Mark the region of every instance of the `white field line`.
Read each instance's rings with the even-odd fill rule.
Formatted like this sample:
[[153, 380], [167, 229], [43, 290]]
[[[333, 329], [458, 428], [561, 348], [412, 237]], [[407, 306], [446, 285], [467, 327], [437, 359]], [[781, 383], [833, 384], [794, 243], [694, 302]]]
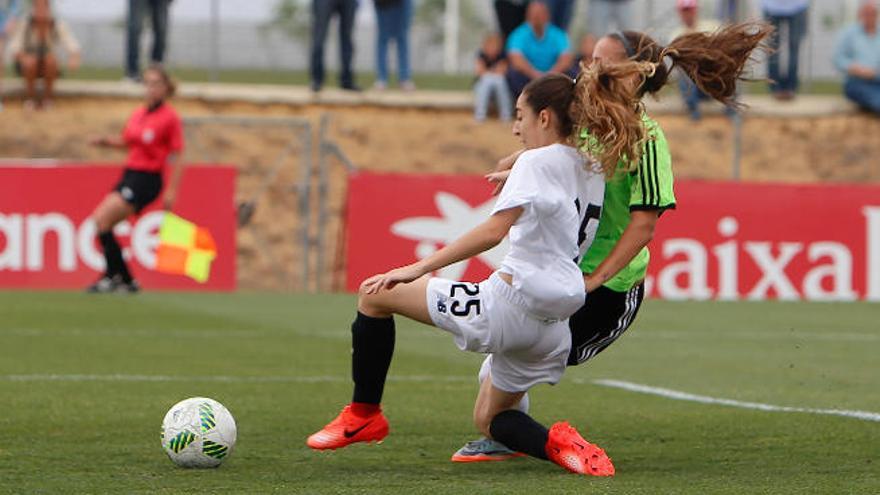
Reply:
[[705, 404], [719, 405], [770, 412], [789, 412], [839, 416], [869, 421], [880, 422], [880, 413], [866, 411], [831, 409], [823, 409], [783, 406], [752, 402], [746, 402], [730, 399], [718, 398], [692, 394], [680, 391], [623, 381], [604, 379], [592, 380], [593, 384], [621, 389], [634, 392], [654, 395], [670, 399], [694, 402]]
[[[105, 375], [91, 374], [21, 374], [19, 375], [0, 375], [0, 381], [11, 382], [210, 382], [237, 383], [347, 383], [351, 379], [346, 376], [188, 376], [109, 374]], [[573, 382], [579, 384], [591, 384], [621, 389], [633, 392], [654, 395], [670, 399], [725, 406], [769, 412], [789, 412], [839, 416], [868, 421], [880, 422], [880, 413], [855, 410], [825, 409], [783, 406], [704, 396], [669, 389], [610, 379], [600, 379], [589, 381], [575, 378]], [[475, 377], [461, 376], [400, 375], [387, 378], [393, 382], [434, 382], [457, 383], [475, 382]]]

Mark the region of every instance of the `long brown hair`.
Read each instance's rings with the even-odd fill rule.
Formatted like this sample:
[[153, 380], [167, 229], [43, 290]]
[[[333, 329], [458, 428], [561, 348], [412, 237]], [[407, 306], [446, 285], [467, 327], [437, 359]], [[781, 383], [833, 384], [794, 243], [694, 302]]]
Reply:
[[[694, 32], [681, 35], [672, 40], [665, 48], [645, 33], [628, 31], [621, 33], [634, 48], [635, 53], [632, 59], [636, 61], [645, 61], [657, 64], [657, 69], [653, 75], [645, 80], [640, 92], [655, 94], [668, 82], [670, 74], [675, 67], [681, 68], [703, 92], [726, 105], [739, 106], [735, 99], [737, 80], [743, 79], [742, 74], [755, 49], [768, 50], [765, 41], [773, 31], [772, 25], [760, 22], [746, 22], [725, 26], [713, 32]], [[672, 64], [667, 66], [663, 61], [667, 56]]]
[[[589, 134], [583, 146], [586, 152], [598, 159], [609, 178], [615, 172], [618, 161], [622, 159], [636, 167], [646, 135], [641, 116], [644, 110], [641, 98], [648, 93], [656, 95], [669, 81], [670, 74], [674, 67], [680, 67], [703, 92], [724, 104], [735, 108], [743, 106], [735, 100], [737, 80], [743, 79], [743, 70], [756, 49], [767, 50], [765, 41], [774, 29], [767, 24], [756, 21], [729, 25], [710, 33], [699, 32], [680, 35], [665, 48], [645, 33], [630, 31], [611, 35], [623, 44], [629, 59], [625, 62], [600, 62], [588, 67], [582, 66], [577, 81], [572, 113], [576, 128]], [[635, 85], [630, 82], [635, 78], [640, 82]], [[666, 57], [672, 62], [666, 66]]]

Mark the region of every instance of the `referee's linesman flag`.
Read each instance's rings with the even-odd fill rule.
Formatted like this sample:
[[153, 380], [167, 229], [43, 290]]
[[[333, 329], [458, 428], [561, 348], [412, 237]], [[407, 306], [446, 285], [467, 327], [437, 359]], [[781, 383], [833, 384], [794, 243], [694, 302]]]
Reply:
[[156, 270], [163, 273], [187, 276], [200, 283], [204, 283], [209, 279], [211, 264], [217, 253], [216, 244], [210, 231], [172, 213], [166, 212], [162, 221], [159, 233], [159, 243], [156, 254]]

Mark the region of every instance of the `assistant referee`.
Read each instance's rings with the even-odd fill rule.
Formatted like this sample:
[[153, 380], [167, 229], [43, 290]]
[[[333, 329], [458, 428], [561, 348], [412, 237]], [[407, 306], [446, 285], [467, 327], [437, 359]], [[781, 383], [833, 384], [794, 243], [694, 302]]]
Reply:
[[[137, 293], [140, 289], [123, 257], [121, 248], [113, 233], [114, 226], [126, 218], [135, 215], [158, 198], [163, 189], [163, 176], [169, 164], [174, 164], [184, 145], [181, 119], [176, 111], [167, 101], [176, 92], [176, 84], [164, 69], [159, 65], [150, 67], [144, 71], [145, 99], [144, 105], [136, 109], [127, 122], [121, 135], [93, 139], [91, 144], [104, 148], [127, 149], [128, 154], [121, 179], [111, 192], [106, 195], [91, 215], [97, 226], [98, 236], [106, 261], [106, 270], [102, 277], [87, 288], [87, 292], [94, 293], [122, 292]], [[174, 202], [182, 166], [173, 166], [169, 187], [165, 188], [163, 207], [170, 210]]]

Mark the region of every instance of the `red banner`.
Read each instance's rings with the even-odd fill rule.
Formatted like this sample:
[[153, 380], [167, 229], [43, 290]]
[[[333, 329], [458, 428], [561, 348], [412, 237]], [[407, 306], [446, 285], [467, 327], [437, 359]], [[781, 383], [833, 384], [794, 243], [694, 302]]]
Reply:
[[[104, 258], [96, 239], [96, 228], [88, 215], [121, 178], [122, 168], [81, 164], [66, 164], [57, 166], [0, 166], [0, 288], [56, 289], [69, 288], [81, 289], [96, 279], [104, 268]], [[179, 189], [174, 213], [209, 231], [216, 243], [216, 256], [211, 263], [209, 276], [204, 284], [182, 275], [170, 275], [155, 271], [159, 228], [165, 215], [158, 200], [138, 215], [118, 224], [114, 231], [136, 278], [147, 289], [204, 290], [233, 290], [236, 285], [236, 219], [234, 196], [236, 171], [233, 166], [186, 166]]]
[[[880, 187], [848, 185], [798, 185], [681, 181], [676, 184], [677, 209], [663, 214], [650, 247], [652, 256], [646, 285], [651, 296], [669, 299], [699, 299], [867, 300], [880, 301]], [[481, 177], [360, 174], [350, 180], [347, 220], [347, 288], [353, 291], [369, 275], [424, 258], [485, 219], [495, 200], [489, 196], [491, 189]], [[439, 276], [473, 281], [485, 278], [499, 263], [507, 248], [506, 243], [477, 258], [445, 269]]]

